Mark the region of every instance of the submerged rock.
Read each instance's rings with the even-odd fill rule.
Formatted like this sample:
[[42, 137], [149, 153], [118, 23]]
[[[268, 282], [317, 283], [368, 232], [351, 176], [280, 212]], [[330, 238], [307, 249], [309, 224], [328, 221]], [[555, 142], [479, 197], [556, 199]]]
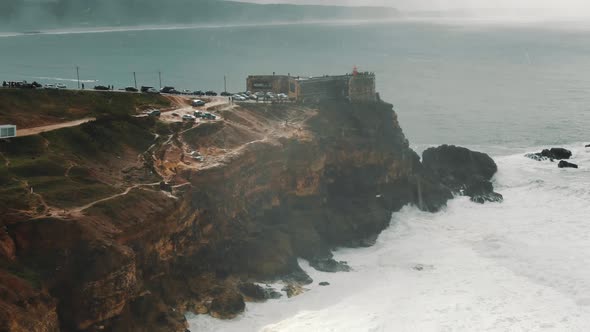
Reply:
[[[548, 158], [542, 156], [541, 153], [527, 153], [529, 154], [525, 154], [524, 156], [530, 159], [537, 161], [541, 161], [548, 160]], [[552, 159], [551, 161], [553, 161]]]
[[274, 289], [269, 287], [265, 289], [266, 294], [267, 292], [268, 299], [278, 299], [282, 297], [283, 295], [279, 292], [278, 292]]
[[434, 268], [434, 266], [433, 265], [417, 264], [411, 268], [416, 271], [433, 270]]
[[243, 312], [245, 308], [245, 304], [244, 299], [242, 295], [234, 291], [226, 290], [221, 294], [215, 297], [212, 302], [209, 312], [212, 316], [216, 318], [227, 319], [231, 319], [235, 317], [239, 314]]
[[267, 299], [265, 290], [260, 286], [250, 282], [248, 283], [243, 283], [238, 286], [238, 288], [245, 298], [255, 301], [263, 301]]
[[578, 168], [578, 165], [564, 161], [563, 160], [559, 162], [558, 167], [561, 168]]
[[309, 261], [310, 265], [319, 271], [326, 272], [348, 272], [352, 269], [343, 261], [337, 261], [331, 258], [326, 259], [313, 259]]
[[467, 187], [464, 191], [465, 195], [470, 197], [471, 201], [482, 204], [486, 202], [503, 202], [503, 197], [501, 194], [494, 192], [492, 183], [489, 181], [481, 181], [472, 184]]
[[308, 290], [299, 285], [294, 284], [290, 284], [286, 286], [281, 289], [285, 292], [289, 298], [303, 294], [303, 293]]
[[271, 287], [264, 288], [258, 285], [248, 282], [250, 283], [243, 283], [238, 286], [238, 288], [243, 295], [248, 300], [255, 302], [262, 302], [268, 299], [279, 299], [282, 295], [278, 292], [277, 292]]
[[314, 280], [301, 269], [299, 267], [298, 269], [283, 277], [281, 278], [286, 282], [300, 284], [311, 284]]

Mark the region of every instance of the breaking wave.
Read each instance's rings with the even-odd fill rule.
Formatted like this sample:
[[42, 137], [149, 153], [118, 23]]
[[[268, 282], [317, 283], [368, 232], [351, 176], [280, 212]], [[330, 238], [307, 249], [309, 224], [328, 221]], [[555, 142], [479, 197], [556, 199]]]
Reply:
[[[289, 299], [285, 298], [261, 304], [248, 304], [246, 311], [240, 318], [230, 321], [215, 320], [207, 316], [189, 317], [191, 328], [200, 331], [396, 331], [585, 331], [590, 324], [590, 226], [588, 216], [590, 212], [590, 151], [580, 144], [568, 147], [575, 153], [571, 161], [580, 165], [580, 169], [559, 169], [555, 163], [534, 161], [522, 156], [526, 152], [539, 151], [538, 147], [494, 158], [500, 169], [494, 180], [497, 191], [504, 195], [505, 203], [477, 205], [462, 197], [451, 201], [445, 210], [435, 214], [424, 213], [410, 206], [393, 215], [391, 226], [381, 234], [375, 246], [370, 248], [337, 250], [335, 259], [348, 261], [354, 272], [332, 274], [315, 271], [303, 260], [302, 265], [315, 281], [304, 295]], [[321, 281], [329, 281], [330, 287], [316, 286]]]
[[[38, 77], [32, 77], [33, 79], [49, 81], [57, 81], [74, 82], [78, 82], [78, 79], [74, 78], [70, 78], [52, 77], [45, 77], [42, 76]], [[79, 80], [82, 83], [95, 83], [99, 81], [97, 80], [81, 80], [83, 79]]]
[[0, 32], [0, 38], [5, 37], [31, 36], [40, 35], [60, 35], [83, 34], [126, 32], [155, 31], [178, 30], [216, 29], [225, 28], [269, 27], [276, 26], [286, 26], [312, 24], [313, 25], [342, 25], [371, 24], [377, 22], [393, 22], [397, 19], [367, 20], [338, 20], [314, 20], [256, 23], [251, 24], [247, 23], [229, 24], [197, 24], [175, 25], [151, 25], [129, 26], [104, 27], [82, 28], [60, 29], [53, 29], [31, 32]]

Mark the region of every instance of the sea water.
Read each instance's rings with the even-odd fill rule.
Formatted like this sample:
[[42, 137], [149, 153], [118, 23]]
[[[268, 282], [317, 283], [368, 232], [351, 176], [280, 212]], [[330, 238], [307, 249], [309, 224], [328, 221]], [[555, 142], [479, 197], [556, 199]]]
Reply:
[[[346, 273], [325, 273], [316, 271], [303, 260], [301, 264], [314, 280], [307, 293], [293, 298], [284, 298], [261, 304], [248, 304], [244, 314], [232, 321], [220, 321], [207, 316], [189, 317], [191, 328], [197, 331], [480, 331], [588, 331], [590, 321], [590, 151], [578, 143], [567, 147], [574, 151], [573, 162], [586, 165], [579, 169], [559, 169], [554, 161], [539, 162], [524, 157], [525, 150], [510, 155], [494, 156], [500, 169], [494, 180], [495, 188], [504, 195], [505, 202], [481, 205], [470, 202], [468, 198], [458, 198], [450, 202], [447, 208], [436, 214], [422, 212], [409, 205], [393, 215], [390, 227], [381, 234], [375, 246], [361, 249], [340, 249], [335, 252], [335, 259], [347, 261], [354, 271]], [[321, 281], [330, 282], [329, 286], [318, 286]]]
[[165, 27], [160, 30], [148, 26], [146, 30], [110, 28], [63, 31], [50, 31], [45, 34], [0, 34], [0, 80], [37, 80], [43, 83], [62, 82], [73, 88], [77, 87], [76, 66], [87, 89], [97, 85], [134, 86], [134, 71], [139, 85], [159, 87], [159, 72], [163, 83], [181, 89], [223, 91], [225, 75], [229, 92], [246, 90], [246, 77], [251, 74], [323, 75], [350, 72], [356, 64], [360, 70], [376, 72], [378, 90], [384, 100], [394, 104], [404, 130], [412, 144], [423, 145], [443, 143], [518, 148], [547, 144], [564, 144], [582, 140], [590, 123], [590, 56], [590, 30], [586, 23], [562, 25], [556, 23], [490, 24], [395, 21], [381, 22], [249, 26]]
[[[457, 144], [492, 154], [500, 169], [494, 180], [496, 190], [504, 195], [504, 203], [477, 205], [462, 197], [451, 201], [446, 209], [434, 214], [421, 212], [410, 205], [392, 216], [391, 226], [382, 233], [374, 247], [361, 249], [341, 249], [335, 252], [336, 259], [347, 261], [354, 271], [334, 274], [317, 272], [304, 261], [299, 262], [315, 281], [303, 295], [247, 305], [245, 313], [234, 320], [222, 321], [206, 316], [188, 316], [193, 331], [585, 331], [590, 325], [590, 149], [583, 148], [590, 124], [590, 32], [583, 24], [472, 24], [399, 21], [386, 23], [318, 24], [262, 26], [192, 27], [121, 31], [77, 31], [32, 35], [0, 34], [0, 81], [22, 79], [46, 82], [64, 81], [75, 87], [75, 65], [86, 84], [132, 85], [135, 71], [140, 85], [158, 86], [158, 70], [162, 73], [163, 84], [182, 89], [222, 90], [224, 74], [230, 91], [245, 90], [245, 76], [258, 73], [304, 75], [340, 74], [351, 70], [354, 65], [377, 73], [377, 86], [382, 98], [394, 104], [403, 129], [415, 150], [444, 143]], [[552, 146], [569, 147], [581, 169], [558, 169], [556, 163], [531, 161], [522, 155]], [[321, 281], [330, 282], [329, 286], [319, 287]]]

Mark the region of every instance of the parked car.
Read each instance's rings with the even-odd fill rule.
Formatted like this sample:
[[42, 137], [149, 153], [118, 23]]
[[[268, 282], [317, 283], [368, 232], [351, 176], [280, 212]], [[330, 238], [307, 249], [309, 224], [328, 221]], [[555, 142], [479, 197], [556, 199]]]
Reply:
[[61, 83], [57, 83], [56, 86], [58, 89], [67, 89], [67, 86], [65, 84]]
[[134, 87], [127, 87], [123, 89], [126, 91], [129, 92], [138, 92], [138, 89]]
[[203, 119], [212, 120], [216, 120], [216, 116], [210, 113], [204, 113], [202, 116]]
[[141, 86], [140, 90], [142, 93], [146, 93], [149, 89], [153, 89], [153, 87], [149, 86]]
[[220, 95], [223, 96], [227, 96], [225, 97], [230, 96], [232, 95], [232, 94], [228, 92], [221, 92]]
[[219, 95], [215, 92], [210, 90], [210, 91], [205, 92], [205, 95], [210, 96], [215, 96]]
[[176, 91], [174, 87], [166, 86], [159, 91], [162, 93], [173, 93], [173, 91]]
[[182, 94], [187, 95], [191, 95], [192, 93], [190, 90], [186, 89], [185, 89], [181, 91]]
[[146, 90], [146, 93], [153, 94], [159, 94], [160, 92], [154, 88], [150, 88]]
[[232, 98], [235, 101], [244, 101], [247, 99], [242, 96], [243, 95], [235, 94], [237, 95], [233, 95]]
[[96, 90], [106, 91], [110, 90], [109, 87], [101, 85], [98, 85], [93, 88]]
[[182, 120], [187, 121], [195, 121], [196, 119], [196, 117], [192, 115], [186, 114], [182, 116]]
[[45, 84], [44, 89], [52, 90], [57, 89], [57, 86], [54, 84]]
[[204, 101], [197, 99], [195, 100], [193, 100], [191, 104], [192, 104], [192, 106], [196, 107], [205, 106], [206, 103]]
[[206, 94], [202, 91], [200, 90], [197, 91], [194, 91], [193, 94], [198, 96], [202, 96]]
[[203, 112], [199, 111], [195, 111], [194, 114], [195, 117], [198, 118], [202, 118], [203, 114]]
[[152, 110], [147, 113], [149, 117], [150, 116], [160, 116], [161, 114], [160, 110]]

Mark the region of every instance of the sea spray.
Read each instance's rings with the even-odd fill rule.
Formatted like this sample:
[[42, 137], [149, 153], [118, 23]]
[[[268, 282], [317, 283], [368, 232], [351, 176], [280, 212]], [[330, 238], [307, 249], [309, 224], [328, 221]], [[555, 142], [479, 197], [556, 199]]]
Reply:
[[[505, 197], [504, 203], [474, 204], [466, 198], [458, 198], [450, 202], [446, 210], [433, 215], [409, 206], [392, 216], [392, 226], [381, 234], [375, 246], [361, 249], [339, 249], [334, 259], [347, 261], [354, 271], [332, 274], [315, 271], [303, 262], [302, 266], [315, 281], [309, 292], [297, 297], [249, 305], [244, 315], [233, 321], [220, 321], [204, 316], [189, 318], [192, 329], [202, 331], [229, 331], [252, 330], [275, 331], [319, 331], [338, 330], [371, 331], [469, 331], [482, 330], [501, 331], [510, 330], [583, 331], [590, 323], [590, 269], [584, 268], [590, 264], [590, 224], [586, 221], [590, 211], [590, 150], [578, 145], [566, 147], [575, 152], [572, 161], [582, 166], [577, 170], [560, 170], [555, 163], [534, 161], [523, 156], [525, 151], [495, 158], [500, 170], [495, 178], [495, 186]], [[317, 286], [322, 280], [331, 283], [326, 287]]]

